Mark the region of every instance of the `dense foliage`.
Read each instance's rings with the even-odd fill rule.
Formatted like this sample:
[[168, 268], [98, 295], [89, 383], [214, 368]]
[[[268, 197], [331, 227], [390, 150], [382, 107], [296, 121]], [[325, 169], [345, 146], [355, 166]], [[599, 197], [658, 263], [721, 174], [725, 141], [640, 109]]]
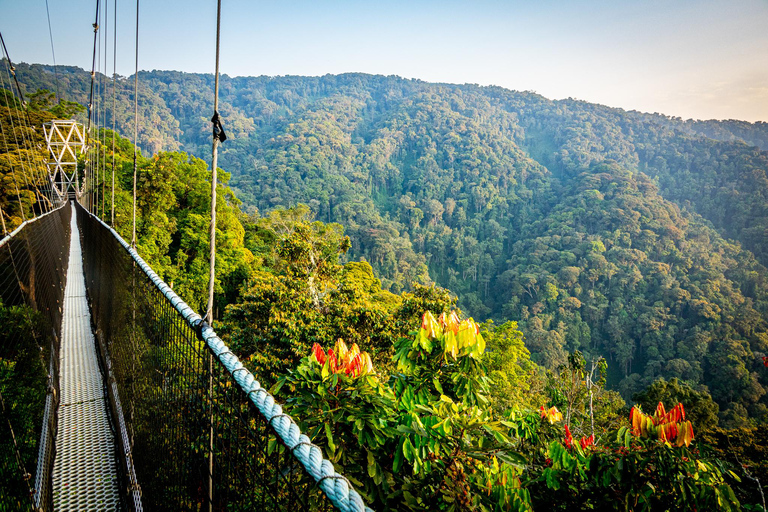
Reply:
[[[496, 510], [541, 508], [726, 509], [758, 503], [750, 473], [724, 453], [740, 431], [710, 430], [714, 453], [690, 438], [694, 428], [739, 427], [757, 443], [768, 416], [768, 372], [762, 362], [768, 351], [767, 297], [764, 243], [767, 154], [735, 139], [761, 144], [762, 125], [689, 122], [491, 88], [426, 84], [389, 77], [347, 75], [316, 78], [223, 78], [222, 112], [231, 138], [222, 148], [221, 164], [233, 173], [220, 172], [216, 327], [263, 383], [271, 383], [313, 438], [376, 507], [397, 509]], [[209, 76], [167, 72], [142, 73], [143, 114], [157, 122], [145, 125], [139, 140], [152, 156], [138, 158], [138, 250], [192, 307], [202, 308], [207, 272], [210, 172], [203, 159], [164, 149], [182, 149], [204, 157], [208, 151]], [[96, 135], [116, 173], [115, 225], [129, 239], [133, 146], [107, 129]], [[21, 221], [21, 208], [40, 208], [33, 180], [17, 193], [12, 171], [22, 149], [6, 146], [1, 201], [11, 226]], [[624, 402], [631, 399], [651, 411], [662, 401], [672, 407], [674, 418], [662, 412], [638, 426]], [[61, 71], [72, 98], [81, 102], [88, 77], [73, 67]], [[20, 65], [21, 81], [45, 88], [50, 78], [44, 67]], [[50, 120], [56, 107], [41, 90], [29, 114]], [[744, 443], [738, 455], [763, 472], [759, 451]], [[122, 78], [118, 126], [132, 122]], [[488, 322], [462, 319], [460, 308]], [[113, 135], [118, 151], [109, 155]]]
[[721, 461], [700, 452], [695, 444], [693, 427], [680, 403], [667, 412], [660, 402], [652, 417], [633, 407], [629, 420], [596, 440], [595, 433], [575, 438], [569, 425], [570, 406], [565, 416], [556, 408], [500, 410], [489, 403], [493, 383], [481, 361], [486, 347], [481, 329], [472, 319], [460, 320], [455, 311], [437, 318], [426, 312], [419, 330], [396, 342], [394, 358], [398, 366], [388, 375], [369, 366], [362, 372], [353, 363], [361, 357], [356, 344], [350, 352], [341, 340], [326, 352], [316, 345], [294, 371], [289, 371], [273, 389], [284, 394], [288, 411], [302, 419], [302, 424], [376, 508], [391, 510], [530, 510], [543, 507], [558, 510], [591, 509], [604, 510], [737, 510], [741, 505], [729, 482], [740, 483], [739, 477]]
[[24, 306], [9, 307], [0, 301], [0, 317], [4, 330], [3, 339], [0, 343], [0, 510], [22, 510], [29, 503], [29, 483], [25, 481], [19, 467], [23, 467], [30, 475], [34, 475], [38, 456], [37, 444], [42, 427], [48, 380], [48, 376], [43, 349], [40, 345], [40, 337], [34, 334], [35, 328], [44, 325], [43, 316]]
[[[221, 164], [234, 175], [231, 182], [248, 211], [264, 211], [306, 204], [317, 220], [342, 223], [351, 243], [341, 262], [365, 258], [381, 281], [381, 289], [396, 293], [434, 282], [456, 293], [460, 307], [477, 317], [518, 321], [534, 361], [552, 369], [565, 362], [566, 354], [579, 349], [590, 358], [604, 356], [610, 363], [606, 381], [627, 399], [660, 378], [677, 378], [712, 396], [719, 407], [719, 420], [733, 426], [768, 419], [768, 378], [759, 361], [768, 351], [765, 232], [768, 227], [768, 155], [750, 143], [765, 147], [765, 123], [697, 122], [608, 108], [574, 100], [550, 101], [532, 93], [519, 93], [493, 87], [443, 85], [389, 77], [351, 74], [316, 78], [222, 77], [221, 109], [230, 138], [222, 147]], [[210, 102], [212, 76], [155, 71], [140, 73], [142, 117], [140, 144], [151, 152], [180, 148], [201, 157], [209, 153], [206, 107]], [[70, 98], [84, 103], [90, 76], [75, 67], [59, 69]], [[18, 65], [18, 76], [31, 89], [53, 86], [50, 67]], [[132, 121], [127, 80], [119, 79], [117, 126], [128, 127]], [[172, 255], [164, 275], [169, 278], [180, 265]], [[170, 279], [187, 289], [181, 273]], [[268, 286], [273, 277], [263, 275], [256, 280]], [[163, 243], [173, 252], [177, 245], [168, 240]], [[196, 237], [194, 228], [178, 231]]]

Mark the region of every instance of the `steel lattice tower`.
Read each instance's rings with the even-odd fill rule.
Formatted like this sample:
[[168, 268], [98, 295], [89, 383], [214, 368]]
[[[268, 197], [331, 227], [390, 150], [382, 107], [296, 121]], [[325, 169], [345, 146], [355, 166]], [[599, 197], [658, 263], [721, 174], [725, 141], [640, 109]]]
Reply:
[[77, 178], [77, 152], [82, 153], [86, 150], [85, 131], [82, 125], [73, 120], [54, 120], [43, 125], [48, 148], [53, 160], [47, 162], [49, 177], [53, 190], [56, 195], [59, 205], [69, 197], [79, 196], [83, 190]]

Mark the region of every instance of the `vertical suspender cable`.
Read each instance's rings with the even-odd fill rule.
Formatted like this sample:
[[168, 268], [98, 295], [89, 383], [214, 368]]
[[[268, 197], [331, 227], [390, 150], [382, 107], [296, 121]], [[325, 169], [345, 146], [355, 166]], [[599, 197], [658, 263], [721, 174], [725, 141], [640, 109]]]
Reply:
[[[86, 133], [88, 146], [90, 149], [90, 143], [91, 123], [93, 114], [92, 110], [94, 97], [94, 83], [95, 77], [96, 55], [100, 1], [96, 0], [96, 10], [95, 21], [93, 25], [94, 30], [93, 51], [92, 63], [91, 80], [88, 108], [88, 123]], [[92, 203], [90, 200], [90, 193], [86, 190], [93, 177], [88, 175], [93, 173], [92, 159], [90, 158], [86, 167], [86, 171], [84, 179], [84, 185], [82, 188], [82, 192], [87, 192], [86, 199], [89, 203], [87, 206], [90, 212], [92, 209]], [[90, 164], [90, 173], [88, 173], [88, 168]], [[89, 153], [92, 154], [92, 153], [89, 149]]]
[[[20, 192], [16, 176], [15, 168], [11, 163], [10, 167], [12, 176], [23, 222], [27, 220], [24, 210], [23, 204], [20, 196]], [[1, 134], [6, 148], [6, 154], [10, 156], [10, 151], [8, 148], [8, 139], [5, 134], [5, 130], [2, 123], [0, 123], [0, 133]], [[6, 104], [11, 104], [8, 99], [8, 95], [4, 87], [4, 80], [2, 80], [2, 74], [0, 74], [0, 90], [2, 90], [5, 97]], [[9, 107], [9, 117], [11, 121], [11, 125], [10, 130], [15, 134], [15, 128], [12, 115]], [[18, 141], [16, 141], [17, 149], [19, 146]], [[9, 87], [11, 86], [9, 82]]]
[[[138, 134], [138, 63], [139, 41], [139, 24], [140, 2], [136, 0], [136, 18], [135, 51], [134, 96], [134, 140], [133, 169], [132, 214], [132, 237], [131, 244], [132, 248], [136, 249], [136, 213], [137, 181], [137, 156]], [[136, 291], [137, 286], [136, 281], [137, 266], [135, 260], [132, 263], [132, 284], [131, 288], [132, 298], [131, 361], [131, 373], [133, 376], [136, 372], [137, 343], [136, 334], [136, 314], [137, 310]], [[134, 444], [135, 406], [133, 398], [135, 395], [135, 379], [131, 379], [130, 405], [129, 412], [130, 423], [131, 427], [130, 432], [130, 445], [132, 451]]]
[[105, 220], [105, 192], [106, 170], [106, 137], [107, 115], [107, 105], [105, 100], [107, 85], [104, 80], [107, 70], [108, 48], [108, 0], [105, 0], [104, 25], [104, 66], [102, 76], [100, 77], [102, 96], [101, 102], [103, 111], [102, 120], [103, 124], [102, 131], [102, 169], [101, 192], [101, 218]]
[[59, 87], [59, 82], [57, 69], [52, 31], [49, 9], [48, 0], [46, 0], [46, 7], [47, 17], [49, 29], [49, 33], [51, 45], [53, 61], [56, 87], [56, 103], [58, 104], [61, 100], [60, 92]]
[[[215, 276], [215, 253], [217, 189], [218, 144], [226, 138], [221, 127], [218, 115], [219, 71], [220, 37], [221, 0], [217, 0], [216, 40], [215, 73], [214, 100], [214, 113], [212, 119], [213, 126], [212, 155], [211, 200], [210, 247], [210, 269], [208, 289], [209, 293], [205, 319], [209, 324], [213, 325], [213, 307]], [[213, 506], [214, 434], [213, 411], [213, 355], [212, 352], [209, 356], [209, 399], [211, 406], [209, 428], [209, 448], [208, 461], [209, 465], [208, 500], [208, 511], [213, 512]]]
[[217, 5], [216, 53], [215, 70], [214, 113], [212, 120], [213, 126], [212, 161], [211, 210], [210, 239], [210, 268], [208, 292], [208, 300], [205, 320], [211, 325], [213, 324], [213, 305], [215, 273], [215, 245], [216, 223], [216, 200], [217, 178], [218, 144], [227, 137], [220, 137], [223, 133], [220, 128], [218, 109], [219, 75], [220, 24], [221, 4], [221, 0], [218, 0]]
[[[29, 181], [24, 163], [25, 161], [33, 174], [33, 166], [30, 157], [26, 152], [22, 151], [22, 145], [19, 144], [13, 118], [13, 110], [16, 110], [22, 142], [26, 148], [31, 148], [32, 144], [27, 138], [26, 131], [24, 128], [24, 123], [18, 109], [13, 109], [9, 107], [9, 118], [11, 122], [11, 128], [17, 147], [20, 152], [21, 171], [28, 189], [29, 189]], [[24, 112], [28, 128], [33, 128], [28, 113], [28, 108], [13, 65], [2, 35], [0, 32], [0, 43], [7, 63], [8, 85], [11, 92], [13, 87], [11, 77], [15, 83], [21, 104], [21, 108]], [[38, 198], [42, 197], [41, 196], [33, 176], [33, 184]], [[31, 210], [32, 217], [36, 216], [33, 203]]]
[[131, 244], [134, 249], [136, 248], [136, 205], [137, 183], [137, 161], [138, 129], [138, 62], [139, 40], [139, 0], [136, 0], [136, 28], [135, 51], [135, 64], [134, 87], [134, 142], [133, 169], [133, 196], [132, 219], [132, 239]]
[[[8, 51], [1, 33], [0, 34], [0, 42], [2, 45], [3, 51], [8, 62], [8, 67], [15, 83], [19, 95], [23, 110], [24, 110], [28, 125], [31, 126], [31, 123], [29, 119], [28, 111], [24, 97], [23, 92], [18, 81], [18, 79], [15, 73], [15, 69], [10, 58]], [[9, 87], [13, 87], [12, 86], [9, 81]]]
[[[15, 167], [11, 164], [10, 166], [19, 206], [23, 221], [25, 221], [26, 217], [24, 213], [23, 204], [21, 200], [15, 173]], [[10, 157], [10, 151], [8, 148], [8, 139], [5, 134], [5, 130], [2, 123], [0, 123], [0, 134], [2, 136], [6, 149], [6, 155]], [[6, 104], [11, 105], [8, 99], [8, 95], [5, 89], [3, 80], [2, 79], [2, 74], [0, 74], [0, 90], [2, 90], [5, 97]], [[9, 109], [9, 117], [13, 124], [13, 118], [10, 112], [10, 107]], [[15, 127], [12, 125], [9, 129], [15, 132]], [[18, 141], [17, 146], [18, 148]]]
[[[100, 131], [102, 108], [101, 85], [102, 85], [100, 69], [101, 63], [101, 53], [102, 39], [99, 33], [97, 47], [97, 63], [95, 69], [95, 93], [94, 97], [95, 109], [95, 139], [98, 144], [94, 144], [95, 160], [95, 168], [92, 193], [94, 204], [92, 212], [98, 216], [99, 212], [98, 189], [99, 191], [99, 173], [101, 160], [100, 137]], [[103, 9], [98, 21], [100, 29], [103, 26], [102, 20], [103, 14]], [[98, 0], [100, 4], [102, 0]]]
[[113, 91], [112, 128], [112, 179], [111, 202], [111, 227], [114, 227], [114, 218], [115, 214], [114, 210], [115, 188], [115, 141], [116, 119], [116, 80], [117, 76], [116, 71], [116, 54], [117, 32], [117, 0], [114, 0], [113, 42], [113, 75], [112, 79]]

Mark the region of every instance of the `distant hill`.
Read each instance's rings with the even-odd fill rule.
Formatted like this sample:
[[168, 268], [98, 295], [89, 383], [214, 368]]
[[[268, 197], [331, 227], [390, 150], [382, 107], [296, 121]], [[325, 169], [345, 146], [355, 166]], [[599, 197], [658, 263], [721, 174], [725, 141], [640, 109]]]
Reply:
[[[417, 281], [436, 282], [458, 294], [460, 307], [476, 317], [519, 320], [535, 360], [551, 367], [563, 361], [567, 350], [606, 355], [611, 361], [611, 382], [628, 396], [663, 375], [707, 386], [728, 416], [768, 421], [768, 375], [759, 357], [768, 353], [768, 151], [768, 124], [736, 121], [690, 121], [611, 108], [574, 100], [552, 101], [536, 94], [470, 85], [434, 84], [394, 77], [347, 74], [318, 77], [222, 77], [220, 110], [229, 139], [223, 144], [219, 164], [230, 173], [240, 200], [263, 213], [276, 207], [307, 203], [321, 220], [342, 222], [352, 240], [351, 258], [366, 258], [381, 275], [384, 286], [397, 292]], [[148, 152], [180, 149], [209, 160], [213, 76], [167, 71], [140, 72], [140, 145]], [[69, 99], [85, 103], [91, 75], [81, 69], [59, 67], [59, 77]], [[19, 64], [16, 72], [27, 89], [55, 88], [51, 67]], [[117, 125], [121, 133], [132, 133], [132, 80], [119, 79]]]

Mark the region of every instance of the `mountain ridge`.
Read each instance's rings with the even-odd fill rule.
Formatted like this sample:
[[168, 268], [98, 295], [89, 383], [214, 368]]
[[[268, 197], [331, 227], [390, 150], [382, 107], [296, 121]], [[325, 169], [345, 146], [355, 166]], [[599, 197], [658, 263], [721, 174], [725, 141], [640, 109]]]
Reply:
[[[306, 203], [320, 220], [343, 223], [353, 242], [350, 257], [370, 261], [387, 289], [397, 292], [418, 283], [436, 282], [458, 294], [460, 306], [475, 317], [519, 320], [535, 360], [551, 368], [564, 361], [565, 353], [580, 350], [590, 356], [605, 355], [615, 363], [612, 383], [629, 396], [660, 377], [680, 379], [708, 387], [728, 418], [750, 417], [768, 420], [767, 381], [758, 357], [768, 351], [768, 239], [768, 152], [736, 140], [737, 134], [761, 144], [766, 123], [700, 122], [630, 111], [569, 99], [552, 101], [532, 92], [516, 92], [493, 86], [443, 84], [357, 73], [316, 77], [222, 77], [219, 109], [230, 140], [221, 146], [220, 165], [232, 173], [232, 184], [247, 208], [263, 211]], [[140, 144], [149, 151], [183, 150], [206, 159], [210, 149], [209, 109], [212, 102], [213, 75], [140, 71]], [[131, 82], [119, 79], [117, 126], [127, 134], [132, 123]], [[51, 85], [44, 66], [17, 65], [17, 75], [31, 89]], [[80, 102], [91, 76], [73, 69], [63, 77], [70, 99]]]

